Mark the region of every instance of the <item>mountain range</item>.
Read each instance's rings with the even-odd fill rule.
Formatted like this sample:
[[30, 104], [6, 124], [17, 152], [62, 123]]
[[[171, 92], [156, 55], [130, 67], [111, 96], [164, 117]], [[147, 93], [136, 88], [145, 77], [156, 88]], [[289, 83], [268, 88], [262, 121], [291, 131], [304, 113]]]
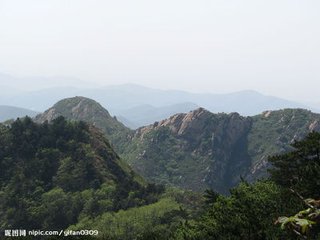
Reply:
[[268, 156], [290, 150], [290, 144], [303, 138], [308, 132], [320, 130], [320, 115], [304, 109], [288, 109], [273, 111], [267, 111], [251, 117], [241, 115], [237, 113], [213, 113], [203, 108], [199, 108], [188, 113], [176, 114], [168, 118], [135, 130], [131, 130], [123, 125], [96, 101], [82, 97], [76, 97], [62, 100], [44, 113], [34, 119], [39, 122], [51, 121], [60, 115], [72, 120], [83, 120], [96, 126], [110, 139], [112, 144], [123, 159], [136, 171], [148, 180], [154, 182], [177, 186], [198, 191], [210, 188], [222, 193], [227, 193], [229, 189], [237, 184], [243, 178], [249, 181], [254, 181], [266, 175], [269, 167]]
[[[225, 239], [265, 239], [266, 234], [272, 238], [295, 239], [273, 224], [280, 214], [291, 214], [300, 211], [302, 201], [275, 181], [291, 183], [294, 175], [304, 170], [302, 189], [307, 197], [312, 191], [318, 196], [317, 176], [319, 175], [314, 161], [319, 161], [317, 155], [320, 135], [313, 131], [320, 132], [320, 115], [304, 109], [288, 109], [269, 111], [253, 116], [242, 116], [238, 113], [213, 113], [203, 108], [198, 108], [187, 113], [179, 113], [149, 125], [132, 130], [123, 125], [96, 101], [79, 96], [61, 100], [43, 113], [33, 118], [26, 117], [0, 124], [0, 225], [4, 229], [67, 229], [67, 236], [72, 230], [91, 229], [101, 237], [107, 239], [212, 239], [219, 239], [229, 233]], [[272, 168], [270, 179], [263, 181], [255, 181], [268, 175], [268, 168]], [[234, 231], [235, 227], [241, 229], [240, 238], [238, 231]], [[252, 235], [253, 227], [258, 234]]]
[[11, 91], [11, 93], [2, 94], [0, 98], [0, 104], [21, 107], [35, 111], [41, 112], [47, 109], [61, 99], [76, 96], [84, 96], [96, 100], [109, 111], [111, 115], [115, 116], [130, 128], [135, 129], [152, 123], [161, 119], [167, 118], [176, 113], [184, 113], [197, 108], [200, 106], [212, 112], [223, 112], [227, 113], [236, 112], [244, 116], [254, 116], [266, 110], [277, 110], [285, 108], [303, 108], [318, 112], [316, 108], [310, 107], [304, 104], [299, 103], [271, 96], [267, 96], [254, 91], [249, 90], [226, 94], [209, 94], [199, 93], [199, 94], [182, 91], [153, 89], [133, 84], [120, 85], [104, 87], [99, 86], [83, 87], [70, 87], [66, 86], [62, 87], [55, 87], [33, 91]]
[[0, 122], [2, 122], [11, 119], [15, 119], [19, 117], [29, 116], [32, 117], [36, 116], [39, 113], [28, 109], [10, 106], [0, 105]]

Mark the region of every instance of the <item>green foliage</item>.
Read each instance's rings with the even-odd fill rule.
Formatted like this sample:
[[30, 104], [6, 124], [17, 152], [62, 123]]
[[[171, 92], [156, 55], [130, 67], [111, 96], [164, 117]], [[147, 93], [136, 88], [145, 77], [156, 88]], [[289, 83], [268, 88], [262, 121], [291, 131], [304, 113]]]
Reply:
[[224, 193], [238, 181], [240, 173], [245, 173], [246, 168], [250, 161], [249, 157], [246, 153], [246, 139], [236, 136], [234, 140], [226, 136], [229, 129], [223, 126], [228, 123], [230, 116], [226, 114], [219, 114], [215, 115], [208, 112], [204, 111], [201, 119], [190, 123], [189, 129], [179, 134], [173, 131], [172, 128], [178, 128], [179, 120], [171, 126], [159, 126], [161, 127], [142, 129], [133, 139], [131, 143], [125, 150], [122, 155], [136, 171], [148, 180], [153, 182], [190, 189], [200, 192], [209, 187]]
[[[186, 222], [179, 227], [175, 234], [175, 239], [270, 239], [319, 239], [320, 235], [319, 220], [320, 222], [319, 201], [309, 199], [305, 201], [308, 206], [308, 210], [298, 211], [303, 208], [301, 192], [305, 196], [318, 196], [319, 192], [319, 178], [320, 174], [319, 170], [320, 134], [313, 132], [308, 135], [305, 139], [292, 145], [293, 151], [285, 154], [274, 156], [270, 158], [274, 166], [271, 172], [271, 180], [265, 181], [259, 181], [254, 184], [249, 184], [243, 181], [235, 188], [230, 191], [230, 196], [223, 196], [209, 190], [205, 192], [206, 204], [202, 217], [194, 221]], [[282, 224], [280, 229], [274, 223]], [[280, 217], [278, 216], [287, 216], [294, 215], [291, 217]], [[285, 229], [289, 231], [282, 231], [281, 228]]]
[[257, 116], [244, 118], [235, 114], [214, 114], [204, 111], [200, 115], [194, 114], [190, 121], [184, 122], [185, 114], [176, 115], [163, 124], [156, 124], [137, 130], [130, 144], [126, 145], [121, 154], [137, 172], [150, 181], [181, 187], [198, 191], [202, 191], [210, 187], [221, 193], [226, 194], [230, 188], [236, 186], [240, 181], [240, 175], [251, 181], [267, 176], [267, 168], [271, 167], [268, 161], [268, 156], [285, 152], [292, 150], [290, 143], [295, 140], [301, 139], [307, 135], [312, 124], [320, 120], [320, 115], [301, 109], [285, 109], [283, 110], [266, 112]]
[[206, 189], [204, 193], [205, 203], [210, 206], [214, 204], [217, 200], [219, 196], [219, 194], [213, 190], [209, 189]]
[[246, 239], [250, 240], [277, 239], [285, 238], [285, 234], [273, 224], [278, 216], [294, 209], [297, 203], [295, 200], [289, 200], [285, 198], [280, 187], [269, 181], [265, 182], [261, 181], [251, 185], [243, 182], [237, 187], [231, 190], [231, 196], [218, 196], [212, 204], [212, 202], [206, 207], [206, 211], [198, 221], [188, 223], [180, 227], [176, 234], [176, 239]]
[[39, 121], [50, 120], [61, 115], [71, 120], [81, 120], [92, 124], [100, 129], [105, 134], [121, 157], [148, 181], [195, 190], [200, 192], [210, 187], [221, 193], [226, 194], [230, 188], [238, 184], [241, 176], [245, 176], [247, 180], [255, 180], [266, 175], [266, 169], [270, 166], [267, 162], [267, 156], [287, 151], [292, 148], [288, 145], [295, 139], [300, 139], [308, 134], [311, 124], [320, 120], [320, 115], [301, 109], [288, 109], [266, 112], [257, 116], [244, 118], [236, 114], [213, 114], [202, 109], [195, 111], [186, 118], [186, 114], [180, 114], [173, 117], [164, 124], [155, 123], [154, 125], [132, 131], [125, 127], [114, 118], [99, 104], [93, 100], [82, 97], [75, 97], [62, 100], [38, 119]]
[[[319, 168], [320, 134], [311, 133], [302, 141], [292, 144], [292, 151], [269, 158], [275, 168], [271, 172], [271, 180], [249, 184], [243, 180], [225, 196], [208, 189], [202, 197], [193, 192], [170, 187], [165, 190], [162, 185], [148, 184], [131, 169], [114, 151], [111, 145], [97, 129], [82, 122], [71, 122], [59, 117], [51, 123], [36, 124], [29, 118], [18, 120], [8, 125], [0, 125], [0, 229], [20, 228], [33, 229], [98, 229], [100, 233], [99, 237], [106, 239], [172, 239], [184, 240], [211, 239], [244, 239], [249, 240], [319, 238], [319, 201], [307, 200], [308, 209], [300, 211], [303, 207], [300, 194], [314, 198], [319, 196]], [[141, 143], [135, 137], [127, 153], [130, 161], [137, 163], [136, 167], [147, 172], [149, 177], [163, 183], [174, 183], [182, 186], [192, 184], [196, 189], [202, 181], [198, 171], [205, 173], [208, 161], [226, 168], [228, 173], [233, 173], [237, 165], [232, 167], [212, 157], [207, 149], [209, 145], [224, 146], [223, 141], [213, 141], [207, 131], [194, 138], [188, 133], [183, 136], [173, 135], [168, 127], [161, 127], [156, 131], [146, 132]], [[246, 139], [239, 138], [235, 143], [236, 150], [227, 156], [232, 163], [237, 163], [237, 158], [247, 157], [242, 150], [246, 148]], [[275, 135], [272, 129], [267, 141], [271, 141]], [[282, 116], [285, 123], [290, 124], [291, 119]], [[215, 177], [208, 173], [207, 180]], [[273, 120], [267, 119], [268, 124], [274, 123]], [[226, 188], [233, 180], [227, 180]], [[275, 222], [288, 231], [283, 231]], [[230, 175], [223, 175], [223, 180]], [[195, 177], [190, 179], [184, 176]]]
[[127, 210], [121, 210], [115, 213], [107, 212], [95, 218], [90, 218], [86, 217], [82, 218], [78, 224], [69, 228], [75, 230], [80, 229], [95, 229], [99, 230], [101, 236], [107, 239], [168, 239], [171, 233], [178, 225], [181, 218], [181, 211], [178, 203], [169, 198], [164, 198], [153, 204], [136, 208], [132, 208]]
[[248, 152], [252, 160], [252, 165], [256, 168], [257, 166], [266, 165], [266, 167], [256, 170], [253, 179], [258, 179], [267, 175], [266, 170], [269, 166], [269, 164], [265, 165], [269, 156], [290, 151], [292, 150], [290, 144], [294, 141], [303, 139], [310, 131], [310, 126], [314, 123], [320, 121], [320, 115], [304, 109], [283, 109], [285, 110], [273, 111], [268, 111], [253, 117], [252, 127], [248, 135]]
[[121, 156], [136, 168], [135, 169], [142, 173], [145, 178], [153, 182], [164, 184], [184, 185], [185, 186], [190, 185], [191, 181], [194, 181], [194, 178], [183, 178], [186, 174], [186, 172], [191, 172], [195, 174], [197, 171], [188, 167], [193, 161], [200, 161], [189, 154], [188, 159], [186, 159], [184, 149], [180, 148], [182, 141], [173, 137], [168, 128], [163, 127], [158, 130], [159, 131], [147, 133], [145, 136], [143, 142], [135, 138], [132, 143], [126, 151], [126, 153]]
[[276, 223], [281, 225], [281, 229], [286, 230], [293, 232], [298, 236], [307, 239], [313, 239], [320, 238], [320, 200], [317, 201], [313, 199], [306, 199], [305, 202], [308, 208], [299, 212], [293, 216], [289, 217], [279, 217]]
[[[312, 131], [306, 138], [301, 141], [297, 141], [292, 144], [293, 151], [283, 154], [274, 156], [269, 159], [273, 165], [273, 169], [270, 170], [271, 178], [280, 185], [290, 189], [294, 193], [301, 199], [306, 197], [316, 198], [320, 198], [320, 183], [319, 179], [320, 173], [320, 134]], [[309, 236], [309, 230], [313, 228], [317, 221], [319, 221], [319, 211], [318, 206], [314, 206], [310, 203], [317, 201], [307, 199], [305, 201], [309, 207], [308, 209], [301, 211], [293, 216], [289, 217], [282, 217], [277, 220], [281, 225], [282, 229], [289, 229], [301, 236]], [[315, 235], [320, 233], [319, 225], [310, 234]]]
[[29, 118], [19, 119], [8, 126], [0, 125], [0, 197], [0, 228], [52, 229], [65, 228], [72, 224], [76, 224], [80, 218], [94, 218], [106, 212], [112, 212], [153, 203], [157, 201], [164, 188], [153, 184], [147, 184], [138, 177], [118, 156], [112, 149], [110, 144], [99, 131], [82, 122], [68, 122], [63, 117], [59, 117], [50, 123], [36, 124]]
[[273, 156], [268, 160], [272, 163], [273, 167], [270, 171], [272, 179], [277, 183], [285, 187], [290, 188], [297, 192], [303, 196], [307, 196], [313, 198], [320, 198], [320, 182], [319, 178], [320, 174], [320, 134], [315, 132], [311, 132], [304, 140], [291, 144], [294, 150], [285, 154]]
[[256, 155], [255, 161], [259, 160], [263, 155], [269, 155], [280, 152], [282, 148], [286, 148], [289, 142], [296, 136], [305, 136], [308, 130], [308, 128], [313, 119], [319, 118], [319, 115], [314, 114], [310, 111], [302, 109], [285, 109], [283, 110], [266, 112], [260, 115], [253, 117], [253, 121], [252, 130], [250, 131], [249, 138], [250, 145], [249, 148], [250, 153]]

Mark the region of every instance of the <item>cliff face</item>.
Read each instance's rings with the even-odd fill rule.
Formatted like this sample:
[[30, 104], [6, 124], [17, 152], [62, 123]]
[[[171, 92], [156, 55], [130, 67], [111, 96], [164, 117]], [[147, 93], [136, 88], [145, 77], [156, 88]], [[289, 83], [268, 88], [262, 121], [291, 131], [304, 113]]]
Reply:
[[297, 140], [301, 140], [308, 132], [320, 130], [320, 115], [301, 109], [288, 109], [277, 111], [267, 111], [254, 117], [243, 117], [236, 113], [228, 114], [214, 114], [201, 108], [186, 114], [178, 114], [149, 126], [138, 129], [133, 138], [132, 143], [135, 147], [125, 152], [126, 159], [137, 171], [151, 181], [162, 182], [196, 190], [201, 190], [205, 188], [212, 188], [220, 192], [225, 193], [240, 181], [241, 177], [249, 181], [254, 181], [267, 175], [267, 169], [271, 167], [268, 161], [268, 156], [291, 150], [290, 144]]
[[149, 126], [138, 129], [134, 136], [133, 141], [138, 147], [138, 151], [133, 154], [129, 152], [127, 156], [132, 166], [139, 172], [143, 172], [145, 176], [151, 180], [168, 183], [197, 190], [201, 190], [209, 186], [221, 192], [235, 184], [240, 179], [240, 175], [244, 174], [251, 162], [250, 157], [246, 154], [247, 144], [247, 135], [250, 130], [252, 119], [243, 117], [236, 113], [228, 114], [213, 114], [201, 108], [186, 114], [178, 114]]
[[177, 114], [148, 126], [132, 131], [125, 127], [108, 113], [102, 106], [93, 100], [81, 97], [65, 99], [57, 103], [43, 114], [36, 117], [37, 122], [50, 121], [60, 115], [73, 120], [82, 120], [98, 127], [109, 138], [117, 152], [141, 175], [150, 181], [167, 184], [200, 191], [206, 188], [212, 188], [220, 192], [225, 193], [239, 182], [242, 177], [250, 182], [267, 175], [267, 169], [271, 167], [268, 161], [268, 156], [291, 150], [290, 144], [296, 140], [300, 140], [308, 133], [312, 131], [320, 131], [320, 115], [301, 109], [288, 109], [276, 111], [268, 111], [253, 117], [242, 117], [238, 113], [224, 114], [214, 114], [202, 108], [183, 114]]

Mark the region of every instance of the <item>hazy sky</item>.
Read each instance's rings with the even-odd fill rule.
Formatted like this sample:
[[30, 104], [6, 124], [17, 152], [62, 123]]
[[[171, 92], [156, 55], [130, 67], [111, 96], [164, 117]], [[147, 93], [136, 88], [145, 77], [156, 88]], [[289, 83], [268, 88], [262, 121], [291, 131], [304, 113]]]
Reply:
[[70, 76], [107, 85], [131, 82], [153, 87], [182, 89], [198, 92], [228, 92], [246, 89], [253, 89], [266, 94], [276, 95], [290, 99], [320, 101], [320, 0], [163, 0], [159, 1], [143, 0], [0, 0], [0, 72], [18, 76], [53, 76], [57, 75]]

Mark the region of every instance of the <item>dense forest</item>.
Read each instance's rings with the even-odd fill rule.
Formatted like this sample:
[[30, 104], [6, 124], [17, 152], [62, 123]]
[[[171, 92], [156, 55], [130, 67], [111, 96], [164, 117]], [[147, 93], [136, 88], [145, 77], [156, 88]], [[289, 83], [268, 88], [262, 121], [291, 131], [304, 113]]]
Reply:
[[39, 124], [27, 117], [7, 124], [0, 125], [0, 229], [71, 229], [75, 230], [92, 229], [100, 231], [98, 238], [109, 239], [244, 239], [250, 240], [277, 239], [320, 239], [320, 134], [313, 132], [301, 141], [296, 141], [288, 152], [269, 157], [272, 167], [267, 178], [251, 183], [243, 180], [226, 195], [221, 195], [212, 188], [200, 193], [148, 183], [131, 169], [116, 153], [109, 142], [99, 130], [81, 121], [68, 121], [61, 116], [50, 122]]

